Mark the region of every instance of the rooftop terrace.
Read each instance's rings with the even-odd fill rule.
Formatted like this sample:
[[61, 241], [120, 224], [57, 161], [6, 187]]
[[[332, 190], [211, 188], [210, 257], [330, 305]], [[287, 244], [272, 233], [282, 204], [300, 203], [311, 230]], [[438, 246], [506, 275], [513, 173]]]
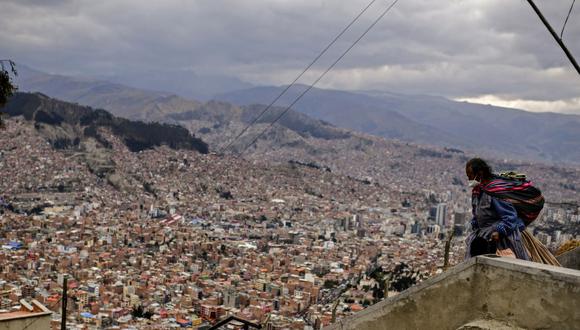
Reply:
[[20, 330], [24, 329], [31, 330], [42, 330], [49, 329], [52, 312], [39, 302], [34, 300], [30, 303], [24, 300], [20, 300], [20, 309], [16, 311], [0, 313], [0, 330]]

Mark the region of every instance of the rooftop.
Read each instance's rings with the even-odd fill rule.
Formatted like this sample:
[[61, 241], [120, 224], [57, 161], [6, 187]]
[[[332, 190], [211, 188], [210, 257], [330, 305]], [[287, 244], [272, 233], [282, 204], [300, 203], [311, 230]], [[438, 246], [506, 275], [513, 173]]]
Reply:
[[32, 317], [36, 317], [50, 315], [53, 313], [39, 302], [36, 300], [32, 300], [30, 304], [24, 300], [20, 300], [20, 309], [16, 311], [10, 312], [0, 313], [0, 322], [8, 321]]

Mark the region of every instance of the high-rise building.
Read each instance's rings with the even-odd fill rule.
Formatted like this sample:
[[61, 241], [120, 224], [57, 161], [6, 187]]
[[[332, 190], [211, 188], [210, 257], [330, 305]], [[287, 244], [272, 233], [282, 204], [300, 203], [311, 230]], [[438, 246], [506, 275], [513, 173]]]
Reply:
[[454, 214], [454, 224], [457, 225], [464, 225], [467, 221], [468, 223], [468, 215], [466, 212], [460, 211], [456, 211]]
[[441, 232], [441, 229], [439, 225], [435, 224], [430, 224], [427, 228], [427, 234], [430, 234], [431, 236], [436, 238], [439, 237], [439, 233]]
[[436, 216], [436, 224], [440, 226], [441, 227], [445, 227], [446, 223], [447, 213], [447, 206], [445, 203], [441, 203], [437, 205]]
[[463, 235], [465, 230], [465, 226], [463, 225], [456, 224], [453, 226], [454, 232], [454, 236], [461, 236]]
[[100, 295], [100, 285], [93, 282], [88, 284], [88, 290], [89, 294], [90, 294], [98, 298]]
[[422, 228], [421, 229], [421, 224], [419, 222], [415, 222], [412, 226], [411, 229], [411, 233], [414, 234], [418, 234], [420, 233]]
[[562, 242], [561, 239], [562, 234], [561, 230], [556, 230], [553, 235], [553, 241], [557, 243], [561, 243]]
[[344, 231], [348, 231], [353, 230], [356, 224], [354, 221], [355, 221], [355, 216], [353, 216], [352, 220], [350, 217], [346, 217], [342, 219], [341, 220], [341, 226]]
[[222, 304], [226, 307], [233, 308], [237, 308], [239, 305], [239, 294], [232, 288], [227, 288], [223, 293], [223, 297], [224, 303]]
[[354, 214], [356, 215], [353, 215], [353, 219], [352, 220], [353, 224], [355, 224], [357, 228], [361, 229], [365, 227], [364, 226], [363, 217], [358, 214]]
[[537, 239], [541, 241], [544, 245], [549, 245], [551, 242], [551, 236], [545, 233], [541, 232], [540, 232], [536, 234]]
[[22, 296], [26, 298], [30, 298], [33, 297], [35, 290], [34, 286], [28, 284], [21, 286]]
[[428, 220], [435, 220], [437, 211], [437, 207], [430, 207], [428, 216]]

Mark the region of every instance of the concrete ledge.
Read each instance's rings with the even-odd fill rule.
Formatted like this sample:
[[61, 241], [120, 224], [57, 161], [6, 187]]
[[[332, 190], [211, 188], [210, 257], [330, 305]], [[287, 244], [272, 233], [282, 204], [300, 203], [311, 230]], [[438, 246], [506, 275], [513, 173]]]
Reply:
[[469, 260], [402, 293], [372, 306], [350, 317], [341, 320], [325, 329], [358, 329], [362, 330], [389, 329], [455, 329], [472, 321], [483, 319], [497, 320], [525, 328], [558, 329], [575, 329], [580, 320], [580, 271], [534, 263], [510, 258], [502, 258], [494, 256], [481, 256]]
[[570, 251], [568, 251], [557, 257], [558, 261], [562, 264], [563, 267], [579, 270], [580, 270], [580, 247], [578, 247]]

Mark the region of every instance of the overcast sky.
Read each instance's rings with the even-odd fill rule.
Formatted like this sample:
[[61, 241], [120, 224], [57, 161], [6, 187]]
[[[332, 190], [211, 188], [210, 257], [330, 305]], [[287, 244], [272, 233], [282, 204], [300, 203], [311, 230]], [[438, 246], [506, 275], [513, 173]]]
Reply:
[[[117, 75], [159, 67], [171, 70], [190, 70], [200, 73], [234, 76], [257, 85], [289, 83], [318, 53], [370, 0], [32, 0], [0, 0], [0, 56], [52, 73], [87, 75]], [[534, 111], [560, 111], [580, 114], [580, 77], [525, 0], [400, 0], [397, 5], [321, 83], [320, 87], [354, 90], [382, 90], [396, 92], [429, 94], [522, 108]], [[389, 5], [391, 1], [379, 0], [301, 82], [310, 83]], [[559, 33], [573, 0], [535, 0]], [[580, 61], [580, 2], [574, 9], [563, 39]]]

